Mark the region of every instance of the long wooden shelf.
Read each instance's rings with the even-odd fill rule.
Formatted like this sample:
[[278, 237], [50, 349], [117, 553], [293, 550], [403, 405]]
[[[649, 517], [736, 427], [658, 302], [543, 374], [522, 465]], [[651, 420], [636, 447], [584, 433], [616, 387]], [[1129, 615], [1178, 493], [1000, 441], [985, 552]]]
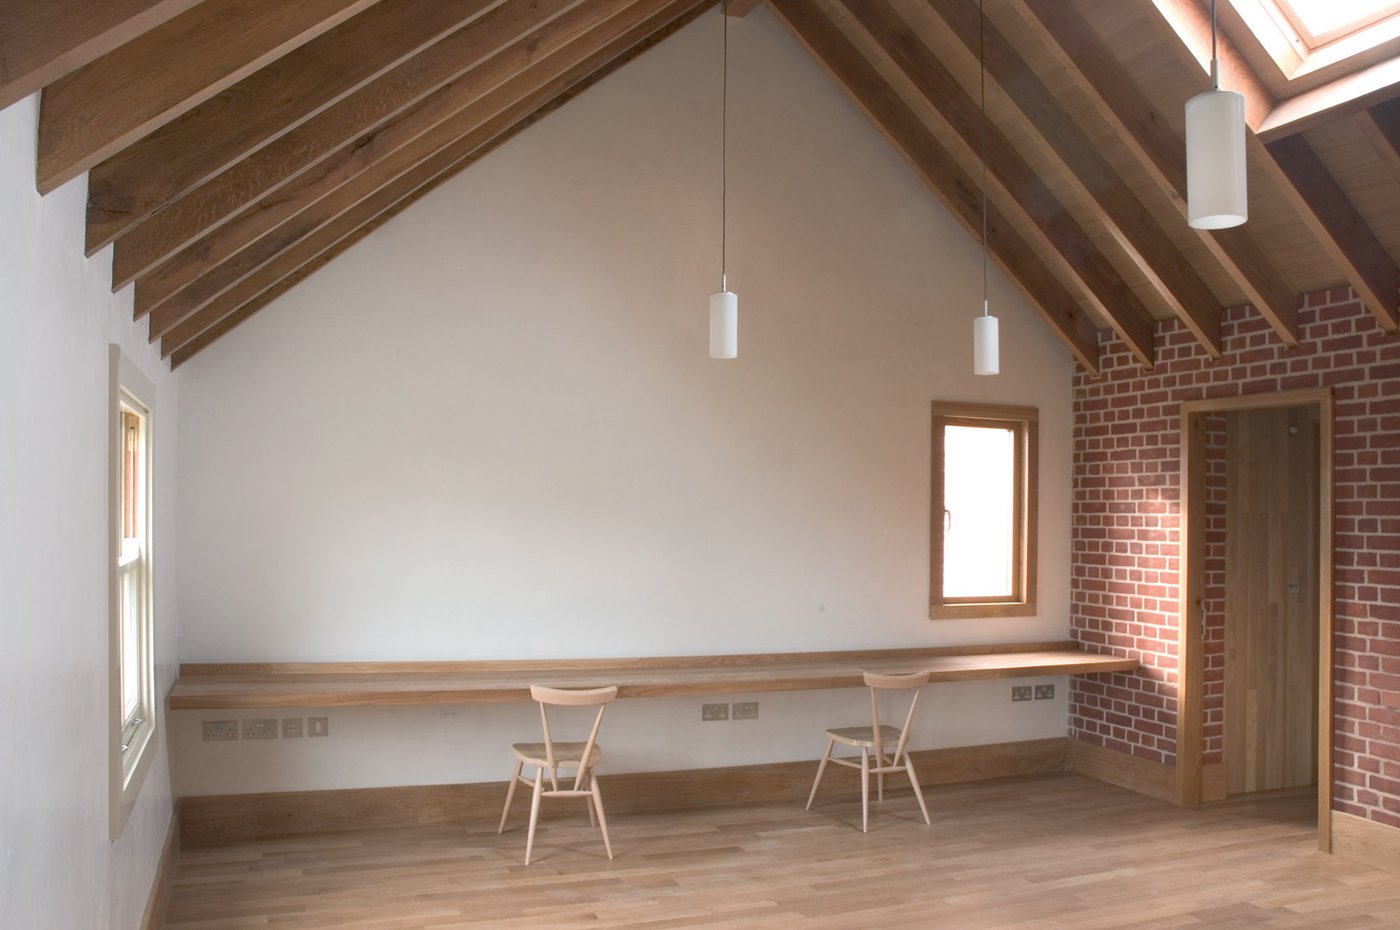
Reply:
[[321, 707], [528, 702], [530, 683], [568, 687], [619, 686], [619, 697], [704, 695], [861, 687], [861, 671], [930, 670], [932, 682], [1131, 671], [1139, 667], [1138, 659], [1083, 652], [1072, 642], [983, 646], [717, 656], [563, 660], [520, 660], [451, 662], [186, 664], [168, 695], [168, 707], [174, 710], [275, 707]]

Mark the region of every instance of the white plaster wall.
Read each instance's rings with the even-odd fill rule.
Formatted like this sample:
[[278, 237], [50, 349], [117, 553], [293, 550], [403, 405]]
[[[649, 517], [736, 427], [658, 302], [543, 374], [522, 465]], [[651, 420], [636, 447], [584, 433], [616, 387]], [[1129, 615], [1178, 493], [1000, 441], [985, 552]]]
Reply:
[[[1066, 350], [1000, 274], [992, 274], [992, 302], [1002, 320], [1003, 376], [978, 380], [970, 374], [970, 328], [981, 299], [981, 252], [901, 160], [765, 9], [731, 23], [729, 283], [740, 294], [741, 358], [727, 363], [706, 357], [706, 304], [719, 275], [719, 12], [708, 14], [487, 156], [182, 368], [181, 557], [182, 657], [185, 661], [403, 659], [605, 656], [887, 647], [1067, 637], [1071, 362]], [[1036, 618], [932, 623], [927, 618], [929, 402], [936, 399], [1035, 404], [1041, 409], [1040, 613]], [[180, 724], [181, 792], [465, 780], [485, 769], [452, 765], [477, 732], [494, 746], [519, 737], [520, 709], [336, 711], [331, 739], [289, 746], [199, 744], [196, 721]], [[638, 745], [618, 762], [642, 768], [810, 757], [833, 713], [861, 700], [853, 693], [766, 697], [759, 739], [732, 745], [699, 729], [697, 700], [620, 704]], [[958, 719], [927, 737], [966, 743], [1064, 734], [1063, 705], [1010, 705], [1005, 684], [935, 689]], [[700, 741], [701, 751], [641, 749]]]
[[108, 344], [117, 341], [156, 386], [156, 583], [158, 690], [163, 695], [174, 679], [178, 624], [175, 597], [174, 495], [178, 438], [176, 381], [131, 321], [130, 291], [110, 293], [110, 249], [89, 260], [83, 256], [86, 181], [78, 179], [41, 199], [34, 189], [38, 95], [0, 111], [0, 353], [0, 395], [5, 398], [5, 427], [0, 449], [0, 585], [5, 646], [0, 652], [0, 924], [8, 930], [131, 930], [140, 922], [173, 807], [165, 737], [120, 840], [108, 841], [107, 723], [108, 667], [107, 534]]

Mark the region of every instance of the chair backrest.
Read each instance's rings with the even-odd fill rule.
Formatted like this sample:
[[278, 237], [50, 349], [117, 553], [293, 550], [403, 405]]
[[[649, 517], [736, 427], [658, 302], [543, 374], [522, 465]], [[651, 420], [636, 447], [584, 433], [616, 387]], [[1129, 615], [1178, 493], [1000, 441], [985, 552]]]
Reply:
[[589, 766], [607, 703], [616, 698], [618, 690], [616, 686], [585, 689], [569, 689], [530, 685], [531, 697], [538, 703], [540, 708], [543, 736], [552, 788], [558, 790], [557, 771], [546, 706], [599, 706], [583, 752], [579, 761], [573, 790], [579, 790], [585, 773]]
[[908, 736], [920, 694], [919, 689], [929, 681], [930, 671], [925, 671], [909, 673], [864, 673], [864, 682], [870, 688], [873, 734], [877, 759], [883, 759], [883, 745], [877, 698], [878, 691], [901, 690], [915, 690], [909, 707], [891, 763], [897, 765], [906, 749]]

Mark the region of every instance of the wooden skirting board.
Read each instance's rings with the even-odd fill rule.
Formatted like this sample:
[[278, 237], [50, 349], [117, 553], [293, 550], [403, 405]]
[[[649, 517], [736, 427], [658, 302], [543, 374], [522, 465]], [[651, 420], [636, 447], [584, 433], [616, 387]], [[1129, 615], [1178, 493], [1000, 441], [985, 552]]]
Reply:
[[1072, 769], [1078, 773], [1170, 803], [1178, 803], [1175, 768], [1085, 742], [1072, 741], [1069, 754]]
[[1136, 658], [1085, 652], [1074, 641], [836, 652], [747, 654], [720, 656], [448, 662], [183, 664], [167, 700], [171, 710], [270, 707], [319, 707], [491, 703], [528, 701], [530, 684], [570, 687], [618, 686], [622, 698], [766, 692], [860, 687], [863, 671], [928, 671], [933, 682], [1134, 671], [1140, 665]]
[[161, 930], [165, 922], [165, 914], [172, 894], [181, 844], [180, 835], [181, 805], [178, 801], [172, 814], [156, 871], [148, 897], [141, 924], [141, 930]]
[[[261, 838], [375, 828], [450, 823], [496, 828], [507, 787], [503, 782], [292, 792], [183, 798], [180, 807], [180, 834], [183, 845], [215, 845]], [[818, 760], [805, 761], [666, 772], [600, 775], [610, 821], [624, 814], [763, 803], [805, 803]], [[1021, 775], [1068, 771], [1070, 742], [1066, 737], [919, 751], [912, 753], [923, 787]], [[833, 796], [857, 794], [859, 773], [832, 766], [824, 779], [816, 803]], [[902, 790], [898, 779], [890, 778], [886, 790]]]
[[1332, 811], [1332, 853], [1366, 865], [1400, 874], [1400, 828], [1392, 827], [1339, 811]]

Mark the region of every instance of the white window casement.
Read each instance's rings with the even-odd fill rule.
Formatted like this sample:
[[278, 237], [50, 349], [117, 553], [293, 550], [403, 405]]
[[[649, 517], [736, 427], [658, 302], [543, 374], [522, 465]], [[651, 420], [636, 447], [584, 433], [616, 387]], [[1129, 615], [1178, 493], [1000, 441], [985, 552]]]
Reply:
[[930, 566], [930, 619], [1033, 616], [1036, 612], [1038, 414], [1035, 408], [983, 404], [939, 403], [933, 404]]
[[158, 732], [154, 674], [154, 614], [152, 525], [154, 387], [114, 344], [109, 347], [109, 644], [110, 668], [109, 767], [109, 834], [113, 840], [121, 834], [155, 753]]

